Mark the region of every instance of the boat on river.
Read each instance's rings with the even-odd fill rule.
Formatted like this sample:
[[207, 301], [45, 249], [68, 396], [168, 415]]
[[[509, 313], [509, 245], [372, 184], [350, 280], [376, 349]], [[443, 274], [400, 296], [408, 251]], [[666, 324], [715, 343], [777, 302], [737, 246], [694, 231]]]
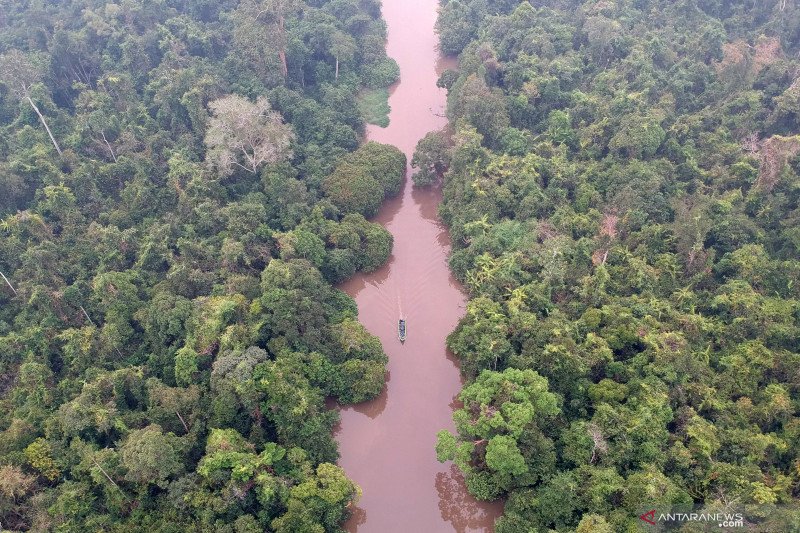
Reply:
[[405, 341], [406, 340], [407, 332], [406, 320], [401, 318], [399, 321], [398, 326], [398, 336], [401, 343]]

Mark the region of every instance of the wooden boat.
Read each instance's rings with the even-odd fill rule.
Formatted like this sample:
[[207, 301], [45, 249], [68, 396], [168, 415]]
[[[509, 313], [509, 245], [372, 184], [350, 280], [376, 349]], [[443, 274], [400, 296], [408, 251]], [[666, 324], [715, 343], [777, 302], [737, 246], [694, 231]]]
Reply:
[[406, 324], [406, 320], [404, 319], [400, 319], [398, 325], [398, 336], [400, 341], [403, 342], [406, 340], [407, 330]]

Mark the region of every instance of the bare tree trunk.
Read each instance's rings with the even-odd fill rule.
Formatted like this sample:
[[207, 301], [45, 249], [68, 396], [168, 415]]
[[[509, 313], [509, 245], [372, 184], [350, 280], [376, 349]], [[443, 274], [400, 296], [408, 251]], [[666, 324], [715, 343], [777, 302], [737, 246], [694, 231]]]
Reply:
[[285, 20], [283, 16], [279, 16], [279, 21], [280, 47], [279, 53], [280, 61], [281, 59], [282, 73], [285, 79], [288, 75], [288, 68], [285, 49], [286, 45], [285, 30]]
[[127, 495], [122, 490], [119, 486], [109, 475], [102, 467], [94, 458], [92, 458], [92, 462], [97, 466], [106, 478], [107, 479], [116, 487], [125, 498], [128, 499]]
[[[84, 315], [92, 326], [97, 327], [97, 326], [92, 320], [83, 306], [79, 306], [82, 311]], [[118, 355], [122, 358], [124, 357], [120, 350], [116, 347], [114, 347], [114, 349]]]
[[96, 326], [92, 320], [83, 306], [79, 306], [82, 311], [84, 315], [92, 326]]
[[335, 69], [335, 79], [338, 80], [339, 70], [339, 60], [337, 56], [336, 60]]
[[287, 64], [286, 53], [284, 49], [283, 48], [279, 51], [279, 55], [281, 62], [281, 69], [283, 77], [286, 78], [288, 75], [288, 68]]
[[189, 431], [189, 429], [186, 423], [180, 413], [176, 409], [175, 413], [181, 422], [187, 434]]
[[113, 150], [110, 144], [107, 140], [105, 135], [103, 131], [101, 131], [101, 135], [109, 151], [110, 152], [115, 163], [117, 162], [117, 159]]
[[14, 295], [17, 295], [17, 291], [16, 290], [12, 285], [5, 275], [1, 272], [0, 271], [0, 276], [4, 279], [6, 283], [9, 287], [13, 291]]
[[30, 96], [26, 96], [29, 103], [38, 116], [40, 120], [44, 126], [55, 148], [60, 156], [64, 155], [63, 154], [46, 121], [44, 117], [38, 108], [33, 101]]

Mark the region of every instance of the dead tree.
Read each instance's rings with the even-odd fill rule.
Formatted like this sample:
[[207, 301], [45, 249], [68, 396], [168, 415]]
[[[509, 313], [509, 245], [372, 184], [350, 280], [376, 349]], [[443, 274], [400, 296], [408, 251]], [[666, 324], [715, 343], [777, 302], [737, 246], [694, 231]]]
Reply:
[[12, 50], [0, 57], [0, 77], [8, 87], [13, 94], [22, 100], [27, 101], [40, 120], [58, 154], [62, 156], [62, 151], [43, 115], [31, 96], [31, 87], [41, 81], [42, 70], [31, 57], [18, 50]]

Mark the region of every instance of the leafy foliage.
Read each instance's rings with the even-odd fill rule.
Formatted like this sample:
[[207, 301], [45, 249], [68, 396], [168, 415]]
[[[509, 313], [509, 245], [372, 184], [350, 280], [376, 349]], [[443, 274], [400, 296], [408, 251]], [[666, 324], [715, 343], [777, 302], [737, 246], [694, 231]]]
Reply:
[[450, 163], [450, 153], [447, 137], [445, 132], [430, 132], [418, 142], [410, 166], [420, 169], [413, 174], [412, 178], [416, 186], [424, 186], [439, 182], [449, 167]]
[[357, 150], [345, 157], [341, 163], [323, 183], [323, 189], [333, 204], [343, 213], [358, 213], [368, 217], [376, 214], [384, 198], [395, 196], [400, 191], [406, 171], [406, 157], [398, 148], [373, 142], [368, 142]]
[[[384, 384], [386, 359], [379, 341], [359, 325], [354, 301], [330, 285], [381, 266], [392, 252], [392, 235], [363, 217], [400, 188], [406, 168], [405, 156], [394, 148], [370, 143], [357, 150], [364, 127], [357, 96], [368, 88], [380, 91], [397, 79], [398, 67], [384, 52], [386, 28], [375, 1], [263, 0], [99, 4], [81, 0], [69, 3], [3, 5], [0, 38], [0, 446], [0, 522], [5, 529], [47, 531], [339, 531], [360, 491], [334, 463], [339, 455], [331, 432], [338, 414], [325, 406], [327, 396], [344, 403], [365, 401], [379, 394]], [[374, 186], [364, 204], [353, 208], [326, 194], [333, 170], [353, 166]]]
[[[464, 319], [448, 339], [468, 381], [460, 397], [465, 406], [455, 412], [457, 434], [440, 433], [437, 449], [440, 460], [453, 459], [466, 475], [468, 489], [480, 499], [508, 499], [496, 531], [625, 531], [634, 529], [643, 504], [661, 509], [676, 504], [708, 507], [787, 504], [785, 513], [755, 512], [750, 518], [758, 530], [788, 530], [797, 518], [798, 479], [797, 406], [799, 355], [797, 230], [798, 214], [798, 115], [794, 113], [800, 10], [783, 2], [525, 2], [452, 0], [443, 2], [438, 23], [442, 49], [460, 54], [460, 70], [439, 80], [449, 91], [448, 114], [454, 127], [445, 158], [443, 216], [450, 227], [453, 244], [450, 266], [472, 294]], [[431, 146], [426, 142], [415, 155], [422, 182], [430, 181]]]

